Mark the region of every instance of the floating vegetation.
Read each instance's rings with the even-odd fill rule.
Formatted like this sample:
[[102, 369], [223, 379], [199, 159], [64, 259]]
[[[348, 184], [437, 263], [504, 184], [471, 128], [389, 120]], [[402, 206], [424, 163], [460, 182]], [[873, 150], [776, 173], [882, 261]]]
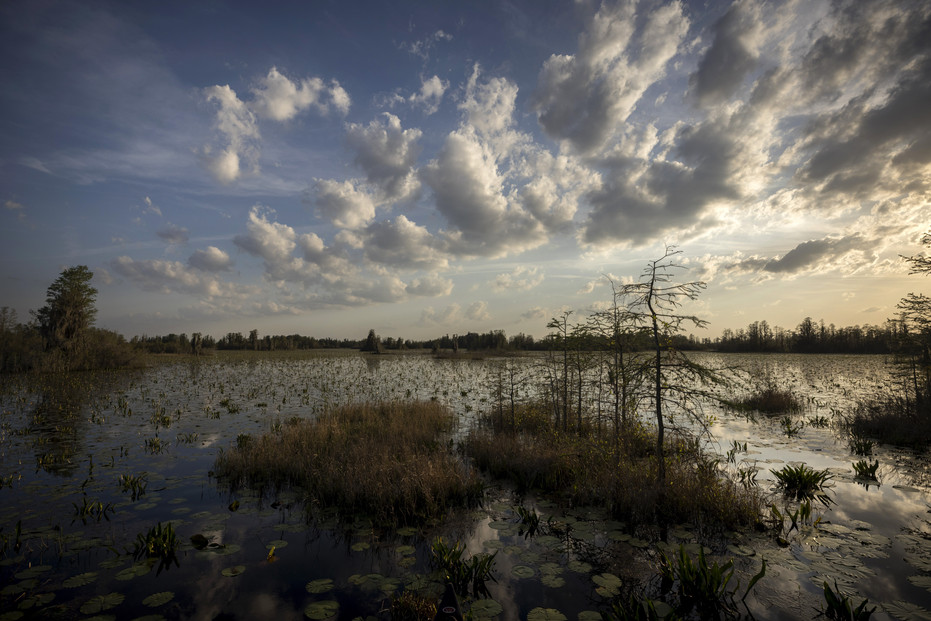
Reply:
[[306, 617], [312, 620], [324, 620], [335, 616], [339, 610], [339, 602], [331, 600], [312, 602], [305, 608], [304, 613]]
[[770, 381], [768, 384], [749, 395], [735, 401], [726, 402], [728, 406], [741, 411], [755, 411], [769, 415], [800, 412], [803, 408], [803, 403], [794, 393], [786, 389], [781, 389]]
[[118, 593], [111, 593], [104, 595], [99, 595], [92, 598], [83, 604], [80, 608], [81, 613], [87, 615], [92, 615], [109, 610], [117, 606], [123, 602], [126, 597], [122, 594]]
[[150, 607], [159, 607], [169, 602], [174, 598], [175, 594], [170, 591], [163, 591], [151, 595], [142, 600], [143, 605]]
[[97, 523], [102, 519], [109, 521], [108, 513], [114, 513], [115, 509], [111, 503], [104, 504], [98, 500], [90, 500], [85, 496], [83, 496], [81, 505], [73, 503], [75, 519], [81, 519], [82, 523], [87, 524], [88, 519], [94, 519]]
[[797, 423], [793, 420], [791, 416], [787, 415], [780, 420], [780, 425], [784, 434], [790, 438], [798, 436], [804, 428], [804, 422], [800, 421]]
[[[391, 598], [390, 603], [390, 617], [392, 621], [412, 621], [433, 620], [437, 612], [435, 600], [418, 594], [411, 591], [405, 590], [399, 595]], [[474, 614], [472, 618], [476, 618]]]
[[859, 456], [871, 456], [874, 445], [873, 441], [855, 433], [850, 439], [848, 444], [851, 452]]

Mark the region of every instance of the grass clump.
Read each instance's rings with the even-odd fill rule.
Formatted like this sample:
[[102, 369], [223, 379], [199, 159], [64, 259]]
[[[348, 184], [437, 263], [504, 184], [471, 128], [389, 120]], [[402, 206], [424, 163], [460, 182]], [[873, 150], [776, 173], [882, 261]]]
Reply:
[[875, 611], [876, 607], [867, 610], [868, 599], [865, 598], [858, 606], [854, 607], [849, 595], [844, 594], [838, 587], [835, 581], [833, 590], [825, 580], [823, 586], [824, 597], [827, 608], [822, 608], [818, 616], [823, 616], [829, 619], [839, 621], [867, 621]]
[[446, 514], [450, 509], [474, 503], [481, 497], [483, 487], [478, 473], [463, 466], [444, 437], [451, 429], [455, 419], [448, 409], [436, 402], [389, 403], [357, 404], [343, 407], [322, 415], [316, 419], [291, 421], [278, 432], [242, 441], [219, 455], [214, 466], [215, 473], [234, 487], [245, 484], [257, 487], [300, 486], [314, 505], [336, 508], [347, 519], [363, 513], [383, 524], [420, 523]]
[[803, 408], [802, 402], [789, 390], [781, 389], [773, 384], [769, 384], [736, 401], [729, 401], [728, 405], [736, 410], [749, 412], [756, 411], [768, 415], [774, 415], [800, 412]]
[[786, 496], [798, 500], [816, 498], [826, 503], [828, 499], [824, 489], [833, 476], [826, 470], [816, 470], [803, 463], [797, 466], [787, 465], [779, 470], [770, 470], [776, 478], [778, 486]]
[[159, 560], [158, 572], [165, 568], [169, 568], [172, 562], [178, 567], [179, 563], [176, 555], [176, 551], [180, 543], [170, 522], [164, 525], [160, 522], [145, 534], [139, 533], [135, 542], [133, 555], [136, 559]]
[[872, 437], [883, 443], [920, 448], [931, 444], [931, 408], [926, 402], [892, 394], [877, 396], [859, 403], [853, 412], [847, 417], [846, 426], [852, 438]]
[[466, 559], [462, 558], [466, 548], [459, 541], [450, 546], [442, 538], [438, 538], [432, 543], [431, 554], [431, 564], [444, 572], [446, 581], [452, 584], [457, 594], [471, 594], [475, 597], [487, 597], [489, 593], [485, 581], [494, 580], [493, 574], [497, 552], [493, 554], [481, 553], [473, 555]]
[[493, 476], [511, 480], [522, 490], [535, 489], [560, 494], [565, 502], [574, 505], [584, 504], [606, 506], [616, 517], [635, 524], [650, 524], [658, 519], [680, 522], [690, 521], [733, 526], [754, 524], [758, 521], [763, 504], [758, 490], [752, 486], [743, 487], [722, 474], [717, 459], [703, 453], [689, 437], [667, 434], [665, 456], [665, 486], [658, 485], [658, 462], [655, 450], [656, 439], [652, 429], [639, 423], [629, 423], [616, 432], [609, 426], [585, 426], [581, 433], [558, 431], [548, 418], [544, 408], [534, 403], [518, 407], [513, 418], [502, 423], [487, 419], [485, 425], [470, 432], [465, 448], [476, 465]]

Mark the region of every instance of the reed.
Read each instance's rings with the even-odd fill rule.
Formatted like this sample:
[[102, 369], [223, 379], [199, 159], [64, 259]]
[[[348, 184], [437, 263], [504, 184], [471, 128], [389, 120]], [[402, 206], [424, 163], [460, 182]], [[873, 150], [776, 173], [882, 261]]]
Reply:
[[311, 420], [290, 421], [278, 431], [249, 439], [237, 439], [236, 445], [220, 453], [214, 467], [216, 475], [234, 487], [245, 485], [261, 488], [299, 486], [313, 505], [336, 508], [346, 519], [361, 514], [369, 515], [377, 522], [391, 525], [423, 522], [446, 514], [449, 510], [474, 503], [481, 498], [483, 486], [478, 473], [464, 466], [452, 450], [452, 443], [445, 440], [454, 423], [452, 414], [437, 402], [358, 404], [340, 408]]

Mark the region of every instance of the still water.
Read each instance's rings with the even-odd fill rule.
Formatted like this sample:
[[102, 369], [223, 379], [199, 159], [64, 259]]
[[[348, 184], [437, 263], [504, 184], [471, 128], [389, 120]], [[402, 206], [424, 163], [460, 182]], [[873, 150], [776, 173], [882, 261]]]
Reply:
[[[629, 582], [656, 575], [658, 545], [647, 530], [631, 531], [596, 508], [562, 508], [541, 497], [519, 499], [561, 527], [546, 535], [526, 539], [519, 533], [512, 492], [492, 483], [485, 506], [426, 529], [376, 530], [361, 517], [355, 524], [338, 524], [323, 511], [309, 521], [296, 490], [260, 495], [246, 490], [231, 493], [209, 474], [218, 450], [235, 445], [239, 434], [262, 434], [293, 417], [310, 417], [337, 404], [383, 399], [436, 399], [448, 404], [460, 417], [460, 434], [493, 404], [502, 377], [533, 378], [535, 359], [439, 360], [417, 355], [373, 357], [342, 353], [329, 355], [216, 357], [167, 363], [142, 371], [68, 376], [57, 380], [5, 377], [0, 402], [0, 621], [19, 618], [220, 619], [385, 618], [387, 597], [406, 589], [437, 597], [441, 586], [429, 563], [429, 545], [435, 536], [465, 542], [470, 552], [498, 553], [491, 598], [473, 604], [473, 617], [508, 619], [545, 618], [595, 619], [608, 600], [595, 578], [607, 573]], [[847, 438], [833, 426], [855, 402], [891, 381], [881, 356], [701, 355], [705, 364], [742, 368], [803, 396], [807, 407], [794, 420], [803, 426], [790, 438], [776, 419], [746, 417], [708, 407], [715, 419], [706, 445], [722, 456], [722, 470], [756, 469], [758, 484], [766, 491], [774, 485], [770, 470], [801, 463], [832, 472], [831, 505], [814, 507], [816, 523], [785, 534], [788, 547], [778, 545], [773, 534], [731, 533], [722, 539], [681, 524], [671, 532], [670, 543], [707, 547], [717, 560], [734, 559], [743, 585], [766, 558], [767, 573], [747, 599], [747, 607], [758, 619], [813, 618], [821, 605], [823, 580], [878, 607], [873, 619], [931, 619], [931, 469], [926, 455], [878, 445], [878, 485], [855, 480]], [[133, 561], [135, 537], [159, 523], [171, 522], [181, 541], [177, 564], [161, 569]], [[537, 390], [529, 380], [511, 384], [518, 399]], [[135, 496], [124, 481], [145, 481], [145, 493]], [[190, 541], [192, 535], [203, 535], [212, 545], [200, 551]], [[724, 458], [736, 441], [741, 447], [730, 464]]]

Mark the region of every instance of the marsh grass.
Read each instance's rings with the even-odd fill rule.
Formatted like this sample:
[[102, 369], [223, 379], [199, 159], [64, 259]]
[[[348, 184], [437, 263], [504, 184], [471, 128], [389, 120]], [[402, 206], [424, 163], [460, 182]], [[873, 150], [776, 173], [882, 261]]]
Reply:
[[816, 470], [803, 463], [797, 466], [787, 465], [779, 470], [771, 470], [777, 481], [777, 485], [783, 492], [785, 496], [797, 500], [816, 498], [823, 503], [831, 502], [825, 491], [825, 489], [833, 476], [826, 470]]
[[454, 424], [453, 414], [437, 402], [386, 402], [377, 404], [359, 404], [342, 407], [311, 420], [292, 420], [278, 432], [251, 438], [221, 452], [213, 468], [218, 476], [234, 487], [245, 485], [261, 488], [299, 486], [313, 505], [336, 508], [347, 520], [363, 513], [386, 525], [419, 523], [445, 515], [450, 510], [475, 503], [481, 498], [483, 486], [478, 473], [463, 466], [445, 439]]
[[566, 503], [606, 506], [614, 516], [638, 524], [654, 524], [656, 520], [704, 523], [733, 526], [753, 524], [758, 521], [764, 503], [756, 487], [739, 485], [722, 474], [717, 459], [703, 453], [691, 438], [667, 434], [665, 490], [658, 487], [654, 436], [651, 428], [638, 424], [629, 424], [615, 436], [613, 429], [585, 428], [581, 437], [575, 432], [562, 434], [554, 428], [538, 405], [520, 407], [511, 424], [500, 425], [486, 419], [486, 425], [470, 432], [465, 450], [477, 466], [495, 477], [511, 480], [521, 490], [535, 489], [560, 494]]
[[902, 446], [923, 447], [931, 445], [931, 413], [926, 403], [892, 394], [877, 396], [859, 403], [855, 410], [846, 418], [846, 426], [853, 438], [864, 438], [868, 436], [876, 439], [880, 442]]
[[738, 411], [749, 412], [755, 411], [768, 415], [775, 415], [800, 412], [803, 408], [803, 403], [795, 394], [788, 390], [781, 389], [773, 384], [769, 384], [740, 399], [726, 402], [729, 406]]

